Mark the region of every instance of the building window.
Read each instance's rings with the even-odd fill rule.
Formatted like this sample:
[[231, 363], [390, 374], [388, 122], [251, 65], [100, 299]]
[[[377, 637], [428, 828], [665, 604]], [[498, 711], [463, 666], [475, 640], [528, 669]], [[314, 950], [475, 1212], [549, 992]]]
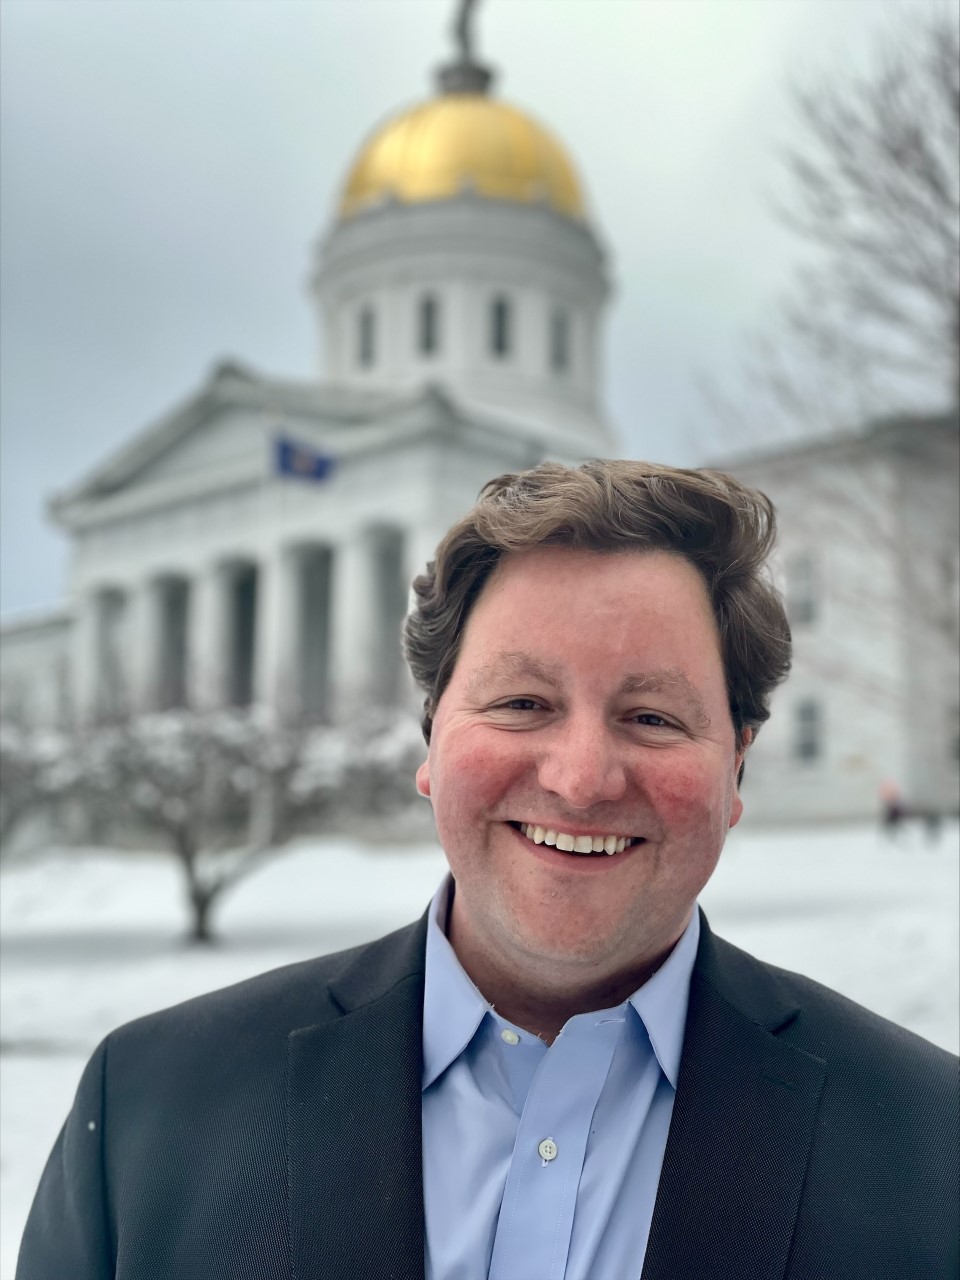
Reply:
[[428, 295], [420, 299], [418, 314], [418, 347], [420, 354], [427, 356], [436, 354], [439, 349], [439, 304], [436, 296]]
[[561, 373], [569, 369], [570, 359], [570, 333], [569, 316], [564, 310], [553, 310], [550, 321], [550, 365], [552, 372]]
[[505, 358], [510, 354], [512, 343], [512, 315], [510, 303], [507, 298], [501, 296], [493, 299], [490, 309], [490, 352], [496, 358], [501, 359]]
[[823, 752], [823, 730], [821, 708], [817, 702], [807, 699], [796, 704], [794, 716], [794, 732], [793, 755], [795, 759], [809, 761], [819, 759]]
[[357, 353], [359, 366], [366, 368], [371, 367], [375, 361], [376, 333], [375, 316], [371, 307], [363, 307], [358, 316], [357, 341]]
[[805, 553], [794, 557], [786, 563], [786, 604], [789, 623], [794, 627], [811, 626], [817, 619], [819, 607], [816, 566], [812, 555]]

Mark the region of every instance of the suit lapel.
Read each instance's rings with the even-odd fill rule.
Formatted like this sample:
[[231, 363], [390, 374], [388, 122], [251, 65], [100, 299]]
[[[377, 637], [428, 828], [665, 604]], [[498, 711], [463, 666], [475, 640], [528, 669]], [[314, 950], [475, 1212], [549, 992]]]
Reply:
[[424, 922], [371, 946], [330, 987], [343, 1016], [291, 1033], [288, 1042], [288, 1096], [287, 1115], [290, 1236], [293, 1280], [312, 1280], [320, 1276], [334, 1280], [424, 1280], [424, 1249], [421, 1136], [421, 1086]]
[[786, 1001], [774, 976], [750, 957], [712, 936], [703, 919], [701, 944], [693, 977], [678, 1087], [641, 1280], [674, 1280], [679, 1276], [710, 1276], [712, 1280], [783, 1280], [826, 1071], [824, 1062], [790, 1046], [776, 1036], [799, 1012]]

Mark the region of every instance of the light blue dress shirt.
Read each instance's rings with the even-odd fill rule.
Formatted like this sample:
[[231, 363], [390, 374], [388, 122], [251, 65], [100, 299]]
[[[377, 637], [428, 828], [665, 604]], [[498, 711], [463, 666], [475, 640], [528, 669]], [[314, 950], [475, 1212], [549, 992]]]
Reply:
[[424, 1061], [422, 1103], [427, 1280], [629, 1280], [640, 1277], [675, 1096], [692, 971], [699, 937], [698, 912], [661, 968], [620, 1007], [571, 1017], [551, 1046], [499, 1016], [467, 977], [443, 931], [452, 880], [447, 877], [431, 904], [427, 936], [423, 1037]]

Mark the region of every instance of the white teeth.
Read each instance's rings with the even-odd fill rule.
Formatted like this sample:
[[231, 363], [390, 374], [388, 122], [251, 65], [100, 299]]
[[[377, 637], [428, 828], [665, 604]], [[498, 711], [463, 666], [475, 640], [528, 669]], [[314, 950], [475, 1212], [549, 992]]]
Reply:
[[572, 835], [560, 832], [537, 825], [520, 822], [518, 826], [523, 835], [535, 843], [555, 846], [562, 851], [580, 854], [599, 853], [604, 852], [608, 855], [619, 853], [634, 843], [634, 837]]

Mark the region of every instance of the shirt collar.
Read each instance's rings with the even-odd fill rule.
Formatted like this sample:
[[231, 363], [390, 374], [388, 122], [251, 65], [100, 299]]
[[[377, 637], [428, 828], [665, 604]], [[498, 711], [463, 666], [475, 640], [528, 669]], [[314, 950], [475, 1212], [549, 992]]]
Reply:
[[471, 1041], [485, 1014], [492, 1008], [466, 974], [446, 936], [445, 927], [453, 884], [452, 876], [447, 873], [429, 907], [426, 945], [423, 1032], [423, 1067], [422, 1086], [425, 1090], [455, 1061]]
[[698, 948], [700, 931], [699, 912], [695, 905], [686, 928], [666, 960], [650, 979], [634, 992], [629, 1001], [643, 1022], [661, 1068], [672, 1086], [676, 1090], [682, 1053], [691, 978]]
[[[430, 904], [427, 927], [423, 1031], [423, 1069], [422, 1086], [425, 1090], [459, 1057], [475, 1035], [485, 1014], [494, 1010], [466, 974], [445, 934], [445, 926], [454, 882], [447, 873]], [[650, 979], [628, 999], [642, 1021], [662, 1071], [675, 1089], [678, 1079], [692, 972], [697, 952], [700, 930], [698, 910], [694, 908], [688, 925], [665, 962]]]

